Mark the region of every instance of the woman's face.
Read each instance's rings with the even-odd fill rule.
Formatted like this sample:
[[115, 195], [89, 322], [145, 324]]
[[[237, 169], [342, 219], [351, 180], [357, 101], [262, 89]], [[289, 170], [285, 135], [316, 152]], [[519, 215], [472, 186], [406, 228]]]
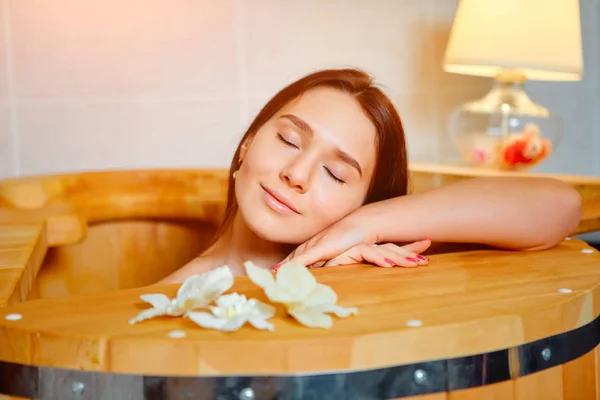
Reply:
[[332, 88], [315, 88], [285, 106], [258, 130], [241, 154], [242, 164], [236, 176], [235, 187], [237, 200], [242, 217], [252, 231], [262, 238], [273, 242], [295, 244], [302, 243], [360, 206], [365, 199], [375, 166], [376, 156], [376, 129], [359, 104], [351, 95]]

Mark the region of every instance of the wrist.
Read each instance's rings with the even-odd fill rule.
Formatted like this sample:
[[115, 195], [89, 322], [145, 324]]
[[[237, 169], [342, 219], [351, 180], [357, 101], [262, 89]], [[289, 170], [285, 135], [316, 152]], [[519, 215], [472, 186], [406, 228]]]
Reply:
[[358, 226], [361, 233], [362, 240], [361, 241], [366, 244], [375, 244], [380, 242], [380, 236], [374, 218], [376, 214], [370, 205], [366, 205], [360, 207], [352, 212], [349, 216], [355, 226]]
[[431, 210], [426, 210], [424, 205], [418, 204], [415, 197], [409, 196], [404, 196], [396, 198], [390, 199], [364, 205], [355, 211], [357, 220], [365, 230], [365, 236], [370, 244], [377, 243], [415, 242], [427, 238], [431, 238], [431, 233], [437, 229], [434, 226]]

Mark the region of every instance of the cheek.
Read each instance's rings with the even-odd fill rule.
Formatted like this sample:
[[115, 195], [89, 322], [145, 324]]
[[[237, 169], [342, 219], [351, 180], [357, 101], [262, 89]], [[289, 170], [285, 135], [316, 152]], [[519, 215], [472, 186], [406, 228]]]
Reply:
[[273, 172], [281, 168], [281, 151], [278, 152], [272, 143], [261, 141], [253, 145], [242, 164], [242, 173], [249, 177]]
[[[242, 163], [235, 182], [235, 189], [237, 200], [241, 207], [256, 207], [256, 201], [261, 202], [259, 183], [271, 183], [276, 175], [280, 171], [282, 162], [281, 157], [272, 144], [258, 137], [253, 143]], [[272, 154], [268, 158], [265, 154]]]
[[319, 190], [313, 192], [312, 201], [315, 223], [327, 226], [337, 221], [361, 205], [362, 197], [362, 193], [347, 193], [350, 191], [335, 188], [328, 190]]

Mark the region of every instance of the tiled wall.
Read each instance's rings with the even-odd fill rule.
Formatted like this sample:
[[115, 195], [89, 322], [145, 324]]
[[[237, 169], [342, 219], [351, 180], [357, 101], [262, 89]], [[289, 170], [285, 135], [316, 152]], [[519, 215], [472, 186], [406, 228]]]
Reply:
[[[96, 169], [175, 167], [227, 167], [238, 139], [262, 104], [286, 83], [314, 69], [350, 65], [364, 68], [376, 77], [397, 105], [405, 124], [411, 158], [416, 161], [444, 161], [455, 155], [444, 135], [447, 115], [456, 104], [482, 96], [489, 88], [491, 80], [443, 73], [441, 61], [458, 0], [36, 0], [0, 0], [0, 177]], [[538, 169], [549, 171], [600, 175], [600, 6], [597, 0], [581, 0], [586, 79], [575, 83], [528, 83], [532, 98], [552, 108], [565, 120], [566, 136], [553, 158]]]

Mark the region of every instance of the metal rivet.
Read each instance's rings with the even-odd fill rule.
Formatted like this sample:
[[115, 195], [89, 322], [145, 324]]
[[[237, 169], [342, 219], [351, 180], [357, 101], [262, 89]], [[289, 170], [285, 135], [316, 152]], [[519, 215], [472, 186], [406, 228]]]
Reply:
[[558, 289], [558, 292], [563, 293], [571, 293], [572, 291], [571, 289], [567, 288], [562, 288]]
[[584, 249], [580, 251], [585, 254], [590, 254], [594, 253], [594, 250], [590, 249]]
[[542, 356], [545, 361], [549, 361], [551, 357], [552, 354], [550, 349], [548, 348], [544, 348], [541, 353]]
[[85, 388], [85, 384], [83, 382], [75, 381], [77, 382], [73, 382], [71, 386], [71, 391], [75, 394], [76, 394], [80, 395], [84, 393]]
[[418, 327], [422, 326], [422, 321], [418, 320], [408, 320], [406, 323], [407, 326], [412, 327]]
[[424, 384], [427, 380], [428, 376], [426, 371], [422, 369], [416, 369], [414, 373], [414, 379], [417, 384]]
[[239, 398], [241, 399], [239, 400], [253, 400], [254, 398], [254, 392], [252, 388], [243, 388], [245, 389], [241, 390]]
[[5, 319], [10, 321], [14, 321], [22, 319], [22, 315], [17, 313], [13, 313], [5, 316]]

